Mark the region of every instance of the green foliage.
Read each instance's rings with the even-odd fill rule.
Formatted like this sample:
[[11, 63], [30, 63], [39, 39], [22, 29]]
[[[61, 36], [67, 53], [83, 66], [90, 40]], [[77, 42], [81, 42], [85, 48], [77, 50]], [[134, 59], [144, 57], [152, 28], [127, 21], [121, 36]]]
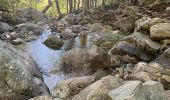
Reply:
[[11, 11], [14, 11], [18, 4], [19, 4], [20, 0], [0, 0], [0, 10], [5, 11], [9, 11], [7, 12]]

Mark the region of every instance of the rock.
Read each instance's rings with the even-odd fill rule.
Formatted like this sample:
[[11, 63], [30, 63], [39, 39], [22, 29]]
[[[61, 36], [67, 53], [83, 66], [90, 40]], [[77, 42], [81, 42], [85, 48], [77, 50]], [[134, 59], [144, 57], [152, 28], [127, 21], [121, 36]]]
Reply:
[[19, 38], [16, 39], [11, 41], [12, 44], [15, 45], [20, 45], [25, 41], [23, 39]]
[[97, 47], [98, 46], [93, 46], [89, 49], [91, 50], [86, 50], [78, 48], [73, 48], [73, 49], [68, 51], [63, 54], [60, 65], [61, 65], [64, 71], [77, 70], [87, 71], [88, 70], [95, 70], [109, 68], [109, 67], [111, 64], [111, 59], [109, 55], [103, 50], [102, 49]]
[[170, 90], [168, 90], [164, 92], [166, 93], [165, 94], [167, 98], [167, 100], [170, 100]]
[[88, 50], [89, 58], [89, 63], [91, 68], [96, 70], [97, 69], [102, 69], [107, 68], [111, 66], [111, 57], [102, 49], [94, 45], [94, 47], [93, 45], [89, 51]]
[[148, 6], [153, 10], [158, 11], [164, 11], [168, 5], [168, 3], [167, 5], [168, 0], [154, 0], [156, 1]]
[[170, 70], [169, 70], [165, 68], [161, 65], [159, 63], [153, 62], [148, 64], [143, 62], [139, 62], [133, 69], [132, 73], [128, 76], [128, 79], [132, 79], [144, 81], [151, 80], [156, 80], [161, 82], [164, 86], [164, 88], [169, 89], [170, 87], [170, 85], [168, 85], [169, 83]]
[[59, 34], [62, 39], [66, 39], [75, 38], [77, 35], [71, 32], [64, 30], [66, 31], [63, 31]]
[[169, 68], [170, 64], [169, 60], [170, 62], [170, 48], [167, 49], [163, 52], [164, 53], [160, 55], [153, 61], [156, 62], [162, 65], [162, 66], [166, 66], [164, 67]]
[[5, 32], [9, 32], [7, 31], [11, 30], [11, 27], [6, 23], [0, 22], [0, 32], [1, 34]]
[[96, 71], [93, 75], [95, 78], [95, 80], [98, 80], [108, 75], [109, 74], [105, 71], [100, 69]]
[[43, 33], [43, 28], [39, 26], [36, 24], [31, 23], [27, 22], [28, 23], [24, 23], [22, 24], [16, 25], [16, 32], [20, 34], [24, 37], [26, 35], [39, 35]]
[[160, 44], [151, 40], [149, 37], [149, 36], [139, 33], [135, 33], [131, 35], [130, 35], [122, 41], [118, 42], [109, 52], [110, 54], [115, 55], [128, 55], [133, 57], [137, 57], [139, 59], [146, 61], [152, 60], [155, 55], [155, 53], [159, 50], [160, 46]]
[[158, 24], [157, 24], [151, 27], [150, 32], [151, 38], [154, 39], [159, 40], [166, 39], [170, 38], [170, 29], [169, 31], [170, 27], [170, 23], [160, 23]]
[[154, 19], [147, 17], [142, 17], [144, 18], [140, 19], [135, 22], [136, 26], [135, 31], [144, 31], [149, 32], [150, 28], [154, 25], [159, 24], [157, 23], [161, 23], [164, 21], [162, 19], [158, 18], [152, 18]]
[[79, 70], [86, 71], [84, 70], [88, 69], [88, 54], [87, 50], [85, 50], [78, 48], [74, 48], [70, 50], [65, 52], [63, 55], [61, 59], [61, 61], [60, 65], [63, 70], [63, 71], [70, 72], [72, 70]]
[[52, 35], [48, 36], [48, 37], [44, 42], [45, 45], [50, 48], [56, 50], [60, 49], [64, 44], [64, 42], [56, 36], [50, 36]]
[[156, 0], [139, 0], [138, 3], [139, 1], [139, 5], [144, 6], [146, 6], [154, 3]]
[[108, 96], [107, 98], [107, 93], [111, 90], [116, 88], [122, 85], [122, 80], [118, 78], [112, 77], [114, 76], [107, 76], [101, 79], [102, 80], [97, 81], [89, 86], [83, 90], [78, 94], [74, 96], [72, 100], [107, 100]]
[[107, 100], [124, 100], [128, 99], [129, 100], [128, 97], [132, 95], [132, 94], [137, 92], [141, 86], [142, 84], [142, 82], [138, 81], [130, 81], [126, 83], [120, 87], [118, 87], [118, 88], [113, 90], [108, 93], [109, 99]]
[[128, 6], [126, 7], [122, 10], [122, 14], [125, 15], [134, 15], [138, 13], [139, 13], [139, 8], [136, 6]]
[[[108, 93], [109, 97], [110, 97], [109, 100], [167, 100], [165, 96], [164, 89], [161, 83], [154, 81], [148, 81], [142, 84], [140, 81], [130, 81], [126, 83], [122, 86], [116, 89], [115, 89]], [[129, 88], [130, 87], [132, 88]]]
[[121, 32], [126, 33], [126, 34], [130, 32], [130, 33], [133, 32], [134, 32], [135, 26], [135, 22], [140, 18], [142, 18], [140, 16], [136, 15], [130, 15], [132, 16], [124, 17], [119, 17], [115, 23], [114, 21], [114, 25], [118, 30], [119, 28]]
[[39, 96], [35, 97], [28, 100], [52, 100], [52, 97], [48, 96]]
[[77, 94], [82, 90], [91, 84], [95, 81], [95, 77], [91, 76], [82, 76], [84, 77], [79, 77], [73, 78], [66, 80], [62, 81], [56, 86], [52, 92], [52, 96], [55, 97], [57, 97], [63, 99], [69, 98], [70, 100], [72, 97], [73, 96]]
[[43, 22], [47, 23], [50, 22], [50, 19], [47, 17], [42, 13], [32, 8], [25, 8], [23, 9], [17, 9], [16, 11], [16, 15], [25, 22], [33, 22], [38, 23], [39, 22]]
[[81, 29], [79, 29], [83, 26], [79, 25], [72, 25], [72, 32], [75, 33], [80, 33]]
[[170, 7], [167, 7], [165, 11], [166, 11], [166, 13], [170, 15]]
[[1, 61], [0, 70], [0, 74], [1, 72], [0, 79], [1, 79], [0, 84], [0, 98], [3, 98], [3, 100], [9, 99], [8, 100], [14, 99], [19, 100], [23, 100], [35, 97], [35, 96], [48, 95], [49, 95], [49, 92], [47, 87], [43, 81], [42, 75], [41, 74], [37, 65], [32, 59], [29, 55], [22, 51], [18, 51], [11, 46], [12, 45], [7, 45], [7, 44], [1, 41], [0, 42], [0, 63]]
[[11, 40], [15, 40], [15, 39], [19, 38], [19, 34], [15, 32], [11, 32], [10, 34], [9, 32], [10, 38]]

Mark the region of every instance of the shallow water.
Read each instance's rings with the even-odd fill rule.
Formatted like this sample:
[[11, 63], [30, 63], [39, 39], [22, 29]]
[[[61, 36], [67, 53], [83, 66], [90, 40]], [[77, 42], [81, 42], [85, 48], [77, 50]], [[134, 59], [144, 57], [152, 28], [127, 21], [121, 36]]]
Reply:
[[[24, 51], [28, 52], [33, 58], [37, 63], [42, 71], [45, 73], [43, 75], [46, 85], [50, 88], [48, 89], [52, 90], [56, 84], [62, 80], [79, 75], [74, 73], [67, 74], [62, 72], [50, 73], [50, 71], [55, 70], [58, 65], [61, 57], [64, 52], [64, 48], [61, 48], [61, 50], [53, 50], [47, 47], [43, 44], [43, 42], [51, 33], [50, 31], [46, 30], [45, 30], [43, 34], [40, 36], [39, 36], [37, 40], [24, 44], [24, 47], [22, 45], [22, 49], [24, 48]], [[92, 45], [93, 44], [91, 40], [92, 39], [91, 37], [93, 36], [89, 35], [83, 35], [85, 36], [76, 37], [73, 42], [73, 47], [86, 48], [90, 48]]]

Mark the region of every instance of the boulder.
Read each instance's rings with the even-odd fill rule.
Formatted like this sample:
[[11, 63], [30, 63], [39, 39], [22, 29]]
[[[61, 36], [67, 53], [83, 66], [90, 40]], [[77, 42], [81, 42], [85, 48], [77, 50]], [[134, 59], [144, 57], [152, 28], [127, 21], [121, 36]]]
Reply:
[[136, 6], [127, 6], [122, 10], [122, 14], [125, 15], [134, 15], [138, 13], [139, 13], [139, 8]]
[[169, 63], [170, 59], [170, 48], [167, 49], [163, 52], [164, 53], [160, 55], [153, 61], [156, 62], [166, 67], [166, 68], [170, 68], [169, 65], [170, 67], [170, 61]]
[[167, 7], [166, 10], [165, 10], [168, 15], [170, 15], [170, 7]]
[[133, 69], [132, 73], [128, 76], [128, 79], [132, 79], [144, 81], [153, 80], [160, 81], [164, 86], [164, 88], [169, 89], [170, 87], [170, 85], [168, 85], [170, 80], [169, 81], [170, 75], [170, 70], [165, 68], [161, 65], [159, 63], [153, 62], [148, 64], [144, 62], [139, 62]]
[[39, 69], [37, 65], [34, 61], [29, 55], [22, 51], [18, 51], [11, 46], [1, 41], [0, 42], [0, 65], [0, 74], [1, 72], [0, 79], [1, 79], [0, 84], [0, 99], [5, 100], [14, 100], [12, 99], [19, 100], [23, 100], [31, 98], [36, 96], [45, 95], [49, 95], [49, 91], [43, 80], [42, 76]]
[[78, 35], [73, 33], [70, 31], [66, 30], [64, 31], [63, 31], [59, 34], [62, 39], [69, 39], [74, 38]]
[[9, 41], [14, 45], [20, 45], [25, 42], [24, 41], [24, 40], [20, 38], [18, 38], [14, 40]]
[[151, 27], [150, 30], [150, 34], [152, 39], [159, 40], [166, 39], [170, 38], [170, 29], [169, 31], [170, 27], [170, 23], [160, 23], [158, 24], [157, 24]]
[[61, 59], [61, 63], [60, 64], [61, 68], [65, 71], [76, 70], [88, 71], [89, 70], [95, 70], [109, 68], [109, 67], [111, 64], [111, 59], [109, 55], [103, 50], [102, 49], [97, 47], [98, 46], [92, 46], [90, 50], [86, 50], [79, 48], [74, 48], [70, 50], [65, 52], [62, 57]]
[[16, 28], [16, 32], [20, 34], [20, 35], [24, 37], [26, 35], [38, 35], [42, 34], [44, 29], [36, 24], [35, 24], [28, 22], [26, 23], [20, 24], [15, 26]]
[[70, 50], [65, 52], [62, 56], [61, 60], [60, 65], [63, 70], [63, 71], [70, 72], [72, 70], [83, 70], [83, 71], [87, 69], [88, 65], [88, 54], [87, 50], [84, 50], [80, 48], [74, 48]]
[[48, 37], [44, 42], [45, 45], [50, 48], [56, 50], [60, 49], [64, 44], [64, 42], [56, 36], [53, 36], [52, 35], [48, 36]]
[[107, 100], [108, 98], [107, 93], [111, 90], [116, 88], [122, 85], [122, 79], [111, 76], [107, 76], [101, 79], [102, 80], [97, 81], [89, 86], [83, 90], [78, 94], [74, 96], [72, 100]]
[[50, 19], [47, 17], [42, 13], [32, 8], [26, 8], [22, 9], [17, 9], [16, 11], [16, 15], [20, 18], [25, 22], [33, 22], [38, 23], [39, 22], [43, 22], [47, 23], [50, 22]]
[[0, 34], [5, 33], [3, 32], [7, 32], [12, 29], [11, 28], [7, 23], [6, 23], [0, 22]]
[[107, 68], [111, 66], [111, 57], [102, 49], [94, 45], [94, 47], [93, 45], [89, 51], [88, 50], [89, 58], [89, 62], [90, 68], [97, 70], [98, 69], [102, 69]]
[[168, 1], [170, 0], [155, 0], [155, 2], [149, 5], [150, 8], [155, 11], [164, 11], [168, 5]]
[[80, 25], [72, 25], [72, 32], [75, 33], [80, 33], [81, 29], [82, 26]]
[[135, 26], [136, 19], [137, 20], [141, 17], [136, 15], [130, 15], [132, 16], [125, 17], [121, 17], [117, 18], [117, 20], [118, 21], [114, 22], [114, 26], [118, 29], [120, 29], [121, 32], [122, 30], [122, 32], [127, 34], [127, 33], [131, 32], [129, 33], [134, 32]]
[[109, 52], [110, 54], [115, 55], [127, 55], [138, 58], [139, 59], [146, 61], [148, 61], [152, 60], [155, 55], [155, 53], [159, 50], [160, 46], [160, 44], [151, 40], [149, 37], [149, 36], [139, 33], [134, 33], [134, 34], [127, 36], [124, 40], [119, 42], [114, 46], [113, 47]]
[[84, 76], [80, 77], [73, 78], [66, 80], [62, 81], [56, 86], [52, 92], [52, 96], [55, 97], [57, 97], [63, 99], [69, 98], [70, 100], [72, 97], [73, 96], [77, 94], [82, 90], [91, 84], [95, 81], [95, 77], [91, 76]]
[[108, 94], [109, 98], [109, 100], [167, 100], [165, 96], [164, 89], [161, 83], [154, 81], [148, 81], [142, 84], [142, 82], [138, 81], [129, 81], [122, 86], [109, 92]]
[[153, 18], [153, 19], [148, 17], [144, 17], [140, 19], [135, 22], [136, 26], [135, 31], [144, 31], [149, 32], [150, 28], [154, 25], [159, 24], [157, 23], [161, 23], [164, 21], [162, 19], [158, 18]]

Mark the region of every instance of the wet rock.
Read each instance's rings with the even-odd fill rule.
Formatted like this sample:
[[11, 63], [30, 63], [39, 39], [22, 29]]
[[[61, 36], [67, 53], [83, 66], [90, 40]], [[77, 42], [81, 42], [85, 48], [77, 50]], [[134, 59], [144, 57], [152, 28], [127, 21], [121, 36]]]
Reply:
[[150, 28], [154, 25], [159, 24], [157, 23], [161, 23], [164, 21], [162, 19], [158, 18], [152, 18], [154, 19], [147, 17], [142, 17], [144, 18], [140, 19], [135, 22], [136, 26], [135, 31], [144, 31], [149, 32]]
[[133, 57], [137, 57], [139, 59], [146, 61], [152, 60], [155, 54], [160, 47], [160, 44], [151, 40], [149, 37], [149, 36], [139, 33], [135, 33], [131, 35], [124, 39], [124, 41], [121, 41], [116, 44], [109, 52], [110, 54], [115, 55], [126, 55], [126, 54]]
[[[142, 84], [142, 82], [138, 81], [130, 81], [126, 83], [122, 86], [116, 89], [115, 89], [108, 93], [109, 97], [110, 97], [109, 100], [126, 100], [124, 99], [131, 100], [166, 100], [165, 94], [164, 93], [164, 89], [161, 83], [154, 81], [148, 81]], [[129, 88], [130, 87], [132, 88]]]
[[16, 15], [25, 22], [33, 22], [38, 23], [39, 22], [43, 22], [47, 23], [50, 22], [50, 19], [47, 17], [42, 13], [32, 8], [25, 8], [23, 9], [17, 9], [16, 11]]
[[60, 49], [64, 44], [64, 42], [56, 36], [52, 36], [50, 35], [44, 42], [45, 45], [50, 48], [56, 50]]
[[111, 90], [116, 88], [122, 85], [122, 80], [118, 78], [112, 77], [114, 76], [107, 76], [101, 79], [102, 80], [97, 81], [89, 86], [83, 90], [78, 94], [74, 96], [72, 100], [107, 100], [108, 96], [107, 98], [107, 93]]
[[0, 32], [1, 34], [5, 32], [9, 32], [7, 31], [11, 30], [11, 27], [6, 23], [0, 22]]
[[24, 41], [24, 40], [20, 38], [18, 38], [16, 39], [11, 41], [12, 44], [15, 45], [20, 45], [25, 42]]
[[56, 97], [63, 99], [67, 99], [65, 98], [71, 99], [72, 97], [73, 96], [77, 94], [82, 90], [91, 84], [95, 81], [95, 77], [91, 76], [82, 76], [84, 77], [79, 77], [73, 78], [66, 80], [62, 81], [56, 86], [52, 92], [52, 96], [55, 97]]
[[89, 58], [89, 62], [90, 68], [94, 69], [94, 70], [98, 69], [102, 69], [107, 68], [110, 66], [111, 66], [111, 57], [102, 49], [94, 45], [94, 47], [93, 45], [89, 51], [88, 50]]
[[37, 65], [32, 59], [29, 55], [24, 52], [20, 51], [18, 51], [11, 46], [12, 45], [7, 45], [7, 44], [1, 41], [0, 42], [0, 63], [1, 61], [0, 70], [0, 74], [1, 72], [0, 79], [1, 79], [0, 84], [0, 98], [4, 98], [2, 99], [4, 100], [8, 99], [9, 100], [13, 99], [20, 100], [28, 99], [36, 96], [45, 95], [49, 95], [49, 92], [47, 87], [43, 81], [42, 75], [41, 74]]
[[151, 38], [154, 39], [159, 40], [166, 39], [170, 38], [170, 29], [169, 31], [170, 27], [170, 23], [160, 23], [158, 24], [157, 24], [151, 27], [150, 32]]

